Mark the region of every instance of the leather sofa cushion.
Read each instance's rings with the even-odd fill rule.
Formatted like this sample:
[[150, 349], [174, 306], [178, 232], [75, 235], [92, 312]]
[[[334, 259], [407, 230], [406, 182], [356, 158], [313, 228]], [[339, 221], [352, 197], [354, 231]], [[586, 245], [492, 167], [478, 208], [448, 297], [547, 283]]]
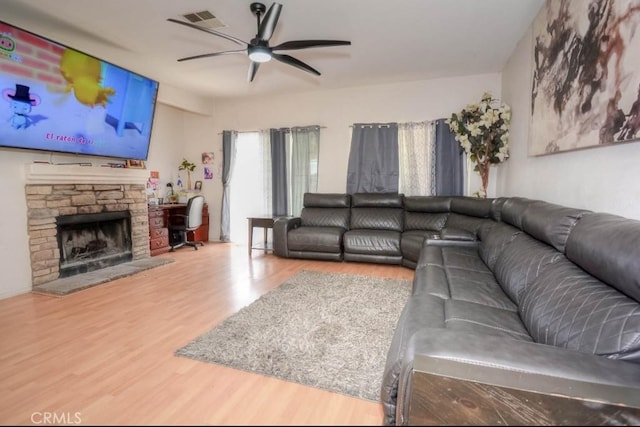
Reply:
[[446, 223], [448, 214], [446, 213], [434, 213], [416, 212], [404, 211], [404, 230], [433, 230], [437, 231], [442, 229]]
[[457, 196], [452, 198], [451, 203], [451, 212], [457, 213], [470, 216], [482, 218], [489, 218], [493, 201], [493, 199], [488, 199], [468, 197]]
[[501, 221], [501, 214], [502, 208], [507, 199], [506, 197], [500, 197], [495, 199], [494, 198], [490, 211], [490, 218], [494, 220], [495, 221]]
[[487, 334], [492, 335], [504, 336], [527, 341], [533, 341], [527, 330], [519, 317], [517, 312], [461, 300], [449, 299], [444, 303], [445, 315], [445, 327], [450, 330], [454, 330], [483, 335]]
[[522, 220], [524, 213], [530, 204], [535, 202], [535, 200], [522, 197], [510, 197], [504, 203], [501, 210], [501, 220], [522, 230]]
[[351, 208], [350, 229], [390, 230], [399, 232], [403, 232], [403, 210], [395, 208]]
[[516, 235], [522, 233], [522, 231], [508, 224], [499, 222], [487, 222], [481, 226], [477, 233], [480, 240], [479, 249], [479, 254], [481, 258], [492, 272], [496, 263], [495, 262], [502, 252], [506, 245], [514, 239]]
[[401, 256], [400, 245], [400, 241], [401, 233], [397, 231], [385, 230], [351, 230], [344, 233], [343, 237], [344, 251], [346, 253], [367, 254], [374, 255], [397, 256]]
[[573, 228], [581, 217], [590, 211], [565, 207], [542, 201], [536, 201], [529, 204], [522, 216], [522, 229], [539, 240], [552, 246], [564, 254], [566, 241]]
[[288, 248], [292, 251], [319, 252], [336, 253], [340, 253], [342, 249], [342, 239], [344, 231], [341, 227], [299, 227], [288, 232]]
[[445, 225], [446, 228], [456, 228], [466, 230], [471, 232], [475, 234], [483, 223], [488, 222], [492, 222], [493, 220], [485, 218], [481, 218], [452, 212], [448, 216], [447, 221]]
[[617, 291], [581, 269], [570, 261], [565, 259], [550, 266], [534, 282], [525, 293], [519, 312], [527, 329], [536, 342], [617, 359], [640, 362], [640, 304]]
[[301, 214], [301, 226], [306, 227], [339, 227], [345, 230], [349, 228], [350, 214], [350, 209], [346, 208], [327, 208], [303, 207]]
[[507, 295], [517, 304], [521, 303], [522, 295], [535, 279], [551, 264], [565, 258], [562, 254], [551, 247], [533, 238], [525, 233], [517, 234], [509, 244], [507, 244], [495, 263], [493, 271], [495, 276]]
[[567, 242], [566, 251], [567, 257], [588, 272], [637, 301], [640, 301], [640, 221], [627, 219], [619, 216], [603, 213], [589, 213], [582, 217], [573, 230]]
[[405, 211], [412, 212], [435, 213], [449, 213], [451, 206], [451, 197], [437, 196], [405, 196], [404, 201], [404, 207]]
[[331, 208], [349, 208], [351, 203], [351, 195], [343, 193], [305, 193], [303, 196], [303, 206], [306, 207]]
[[491, 272], [477, 254], [477, 248], [453, 246], [438, 246], [424, 245], [414, 274], [413, 289], [413, 294], [429, 294], [443, 298], [471, 302], [514, 312], [517, 311], [517, 307], [506, 294]]
[[402, 194], [394, 193], [357, 193], [352, 195], [351, 202], [351, 207], [369, 207], [392, 208], [403, 208], [403, 201], [404, 197]]

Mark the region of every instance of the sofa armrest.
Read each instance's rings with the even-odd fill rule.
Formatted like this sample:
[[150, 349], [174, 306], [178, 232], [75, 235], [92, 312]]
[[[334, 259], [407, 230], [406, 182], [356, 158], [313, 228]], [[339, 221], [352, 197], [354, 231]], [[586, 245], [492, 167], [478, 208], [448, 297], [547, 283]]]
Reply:
[[478, 247], [480, 242], [479, 241], [474, 233], [467, 230], [456, 228], [443, 228], [434, 234], [425, 238], [423, 245], [438, 246], [455, 246]]
[[288, 239], [287, 235], [289, 231], [298, 227], [301, 225], [301, 217], [280, 217], [275, 219], [273, 227], [273, 242], [274, 254], [281, 257], [288, 257]]
[[637, 364], [574, 351], [553, 346], [495, 336], [478, 336], [457, 331], [425, 328], [414, 335], [407, 348], [407, 357], [399, 377], [396, 424], [432, 422], [438, 424], [445, 422], [457, 425], [474, 424], [558, 424], [581, 425], [610, 423], [625, 424], [636, 424], [640, 422], [640, 368]]
[[476, 234], [470, 231], [458, 228], [452, 227], [446, 227], [441, 229], [439, 233], [441, 239], [445, 240], [460, 241], [476, 241], [477, 239]]

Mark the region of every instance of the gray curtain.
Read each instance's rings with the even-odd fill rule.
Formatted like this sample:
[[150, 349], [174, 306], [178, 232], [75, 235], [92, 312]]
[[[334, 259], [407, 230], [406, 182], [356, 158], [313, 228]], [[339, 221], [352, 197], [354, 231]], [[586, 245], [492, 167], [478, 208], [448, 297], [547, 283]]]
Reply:
[[220, 240], [224, 242], [230, 241], [230, 207], [229, 203], [230, 199], [230, 182], [232, 177], [233, 167], [235, 162], [237, 133], [236, 131], [231, 131], [225, 130], [223, 133], [223, 160], [222, 177], [223, 191], [221, 211], [221, 227]]
[[270, 129], [271, 152], [272, 164], [272, 214], [275, 216], [286, 216], [288, 212], [287, 161], [286, 136], [289, 129]]
[[320, 130], [319, 126], [311, 126], [307, 127], [297, 127], [291, 128], [291, 196], [289, 202], [289, 216], [299, 216], [303, 207], [303, 198], [305, 192], [316, 192], [318, 180], [318, 166], [319, 146]]
[[436, 120], [435, 150], [436, 148], [435, 161], [435, 195], [450, 196], [463, 195], [464, 189], [464, 152], [459, 145], [444, 118]]
[[361, 193], [398, 192], [399, 170], [398, 127], [397, 123], [389, 123], [385, 124], [354, 124], [353, 127], [347, 174], [347, 194]]

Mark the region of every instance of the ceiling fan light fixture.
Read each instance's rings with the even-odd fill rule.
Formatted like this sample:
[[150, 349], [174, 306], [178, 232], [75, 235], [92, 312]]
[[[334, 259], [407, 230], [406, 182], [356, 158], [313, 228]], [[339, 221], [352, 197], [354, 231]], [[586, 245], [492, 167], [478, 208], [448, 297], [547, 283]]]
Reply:
[[269, 48], [262, 46], [252, 46], [247, 50], [249, 50], [248, 55], [251, 60], [255, 62], [262, 63], [270, 61], [272, 58], [271, 50]]

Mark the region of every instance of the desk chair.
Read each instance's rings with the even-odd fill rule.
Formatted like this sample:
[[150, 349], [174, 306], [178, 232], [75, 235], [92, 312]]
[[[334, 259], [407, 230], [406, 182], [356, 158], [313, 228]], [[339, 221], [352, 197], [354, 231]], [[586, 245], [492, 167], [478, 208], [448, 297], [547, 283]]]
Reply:
[[200, 195], [197, 195], [192, 197], [188, 200], [185, 214], [174, 214], [169, 218], [177, 217], [183, 219], [178, 223], [170, 223], [168, 228], [170, 233], [179, 233], [181, 237], [180, 241], [176, 244], [172, 245], [170, 251], [173, 252], [177, 248], [184, 246], [192, 246], [197, 251], [197, 245], [205, 246], [202, 241], [190, 241], [187, 236], [189, 231], [194, 231], [202, 225], [202, 213], [204, 202], [204, 196]]

